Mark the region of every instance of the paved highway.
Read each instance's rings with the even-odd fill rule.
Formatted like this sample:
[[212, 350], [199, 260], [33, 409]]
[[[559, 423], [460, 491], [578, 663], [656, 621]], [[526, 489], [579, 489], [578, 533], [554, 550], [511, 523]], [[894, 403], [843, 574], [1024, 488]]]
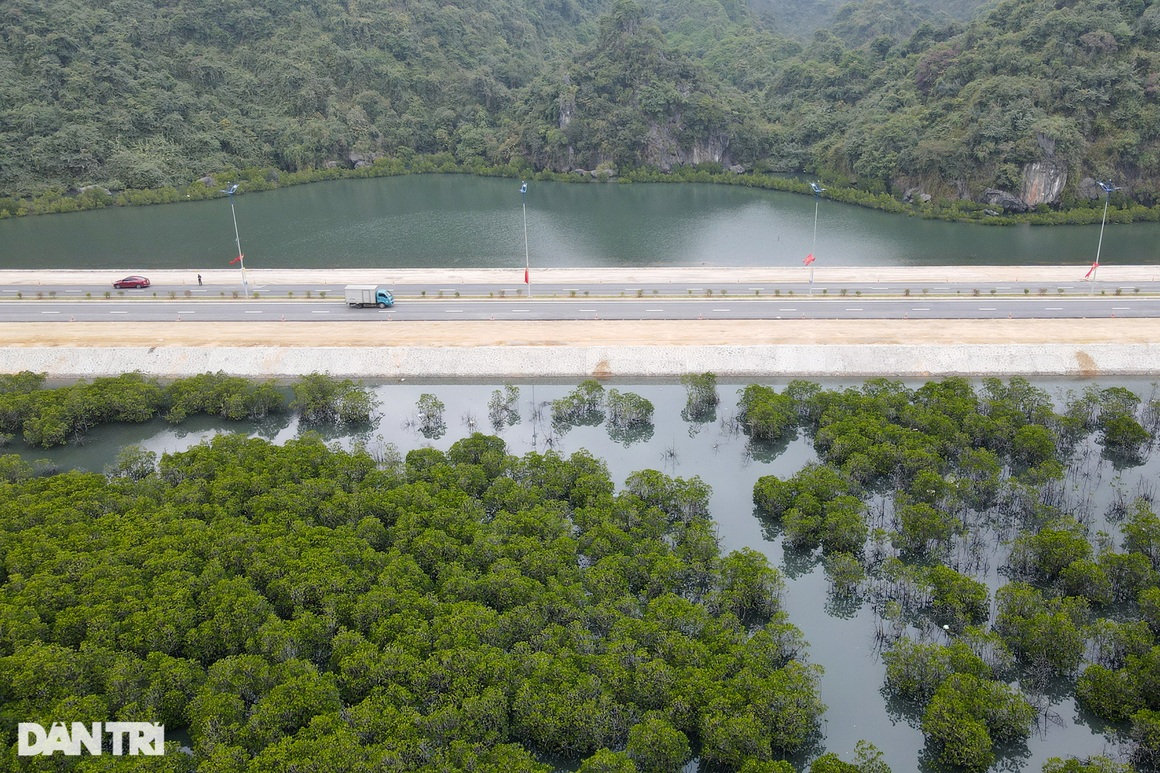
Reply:
[[0, 322], [57, 321], [222, 321], [245, 322], [275, 321], [560, 320], [825, 319], [899, 320], [904, 319], [1035, 319], [1118, 317], [1133, 318], [1160, 318], [1160, 296], [1056, 296], [880, 297], [762, 296], [578, 298], [401, 298], [392, 309], [349, 309], [340, 298], [290, 300], [272, 298], [215, 300], [209, 297], [127, 297], [136, 291], [126, 291], [126, 298], [61, 300], [61, 296], [0, 301]]
[[[388, 271], [331, 269], [248, 271], [247, 298], [236, 270], [206, 270], [200, 285], [198, 272], [148, 271], [153, 283], [148, 289], [114, 290], [107, 271], [0, 271], [0, 321], [190, 321], [549, 320], [617, 319], [638, 320], [717, 319], [1001, 319], [1160, 318], [1160, 268], [1151, 266], [1101, 266], [1098, 283], [1083, 282], [1084, 267], [982, 267], [891, 267], [817, 270], [812, 289], [806, 269], [681, 268], [677, 269], [562, 269], [541, 271], [529, 294], [520, 271], [415, 269]], [[384, 283], [394, 291], [398, 302], [393, 309], [349, 309], [342, 300], [345, 283]]]
[[[1160, 294], [1160, 279], [1149, 277], [1129, 282], [1099, 282], [1095, 288], [1080, 279], [1082, 272], [1064, 281], [955, 281], [922, 279], [883, 282], [862, 280], [816, 282], [812, 288], [804, 278], [790, 281], [740, 281], [729, 279], [729, 270], [721, 270], [721, 279], [692, 281], [677, 274], [674, 281], [577, 281], [532, 285], [533, 298], [643, 298], [670, 297], [691, 298], [830, 297], [897, 296], [916, 297], [937, 296], [978, 297], [995, 295], [1020, 297], [1103, 296], [1139, 296]], [[106, 283], [61, 283], [49, 274], [43, 284], [0, 283], [0, 300], [63, 297], [86, 299], [121, 298], [162, 298], [232, 299], [243, 297], [241, 282], [196, 285], [195, 281], [179, 283], [156, 282], [146, 290], [114, 290]], [[432, 282], [385, 282], [397, 296], [420, 299], [466, 297], [491, 299], [529, 296], [527, 288], [518, 281], [504, 282], [488, 281], [458, 282], [445, 280]], [[270, 283], [252, 281], [247, 288], [265, 298], [341, 298], [344, 284], [291, 281]]]

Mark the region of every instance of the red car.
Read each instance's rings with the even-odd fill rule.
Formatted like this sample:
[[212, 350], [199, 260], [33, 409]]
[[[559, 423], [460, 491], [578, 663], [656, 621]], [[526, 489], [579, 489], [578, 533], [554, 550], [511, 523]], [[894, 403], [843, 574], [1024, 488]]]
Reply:
[[118, 289], [135, 288], [145, 288], [150, 286], [150, 280], [146, 277], [134, 275], [124, 278], [113, 283], [113, 287]]

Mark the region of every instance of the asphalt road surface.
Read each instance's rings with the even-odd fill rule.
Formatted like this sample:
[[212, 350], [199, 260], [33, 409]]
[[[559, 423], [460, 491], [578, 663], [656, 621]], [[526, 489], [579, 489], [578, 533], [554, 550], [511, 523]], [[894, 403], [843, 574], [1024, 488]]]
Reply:
[[[238, 271], [225, 270], [145, 272], [154, 282], [148, 289], [113, 289], [111, 272], [0, 270], [0, 322], [61, 321], [220, 321], [521, 320], [780, 320], [1027, 319], [1160, 318], [1160, 269], [1152, 266], [1108, 266], [1091, 273], [1086, 267], [975, 267], [818, 269], [811, 285], [811, 271], [800, 269], [564, 269], [535, 272], [531, 288], [522, 283], [523, 271], [406, 269], [392, 271], [331, 269]], [[342, 295], [347, 283], [380, 283], [392, 288], [398, 303], [391, 309], [348, 309]], [[1084, 272], [1099, 279], [1085, 282]]]
[[304, 299], [243, 298], [222, 300], [207, 296], [152, 297], [147, 291], [126, 291], [125, 298], [62, 299], [63, 291], [52, 297], [0, 301], [0, 322], [57, 321], [235, 321], [355, 321], [385, 319], [405, 321], [498, 320], [543, 320], [836, 319], [848, 320], [955, 319], [1008, 319], [1160, 318], [1160, 297], [1145, 295], [948, 296], [935, 295], [903, 297], [833, 296], [748, 296], [682, 297], [678, 296], [634, 297], [476, 298], [458, 297], [400, 298], [393, 308], [350, 308], [338, 297]]

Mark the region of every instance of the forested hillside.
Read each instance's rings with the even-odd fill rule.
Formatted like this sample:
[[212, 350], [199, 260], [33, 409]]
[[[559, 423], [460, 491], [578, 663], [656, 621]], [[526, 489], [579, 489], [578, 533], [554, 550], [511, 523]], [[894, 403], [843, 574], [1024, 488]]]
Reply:
[[967, 200], [1010, 211], [1088, 203], [1100, 192], [1091, 179], [1110, 179], [1125, 187], [1119, 195], [1152, 206], [1159, 190], [1160, 9], [1144, 0], [1000, 0], [965, 22], [970, 2], [935, 8], [899, 0], [866, 0], [839, 8], [822, 3], [744, 4], [730, 0], [484, 0], [456, 5], [420, 0], [171, 0], [8, 0], [0, 10], [0, 197], [0, 214], [15, 213], [32, 199], [52, 200], [91, 185], [109, 191], [186, 187], [202, 177], [248, 174], [276, 184], [282, 174], [389, 164], [406, 169], [416, 155], [461, 168], [507, 167], [558, 172], [739, 165], [747, 172], [801, 172], [819, 176], [835, 188], [854, 188], [921, 203]]

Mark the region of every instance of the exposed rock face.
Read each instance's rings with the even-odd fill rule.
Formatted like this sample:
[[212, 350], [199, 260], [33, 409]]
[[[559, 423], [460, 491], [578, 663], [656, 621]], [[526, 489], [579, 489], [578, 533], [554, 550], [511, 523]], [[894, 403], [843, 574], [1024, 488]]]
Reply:
[[904, 192], [903, 199], [904, 203], [912, 203], [917, 199], [919, 202], [926, 203], [930, 202], [932, 198], [930, 194], [925, 193], [922, 187], [913, 187], [908, 189]]
[[1028, 210], [1027, 204], [1020, 198], [1008, 192], [996, 189], [987, 188], [983, 193], [979, 200], [980, 203], [1000, 206], [1004, 211], [1009, 212], [1022, 213]]
[[721, 134], [700, 138], [690, 146], [681, 146], [674, 135], [680, 120], [678, 115], [674, 121], [663, 126], [655, 125], [650, 126], [643, 159], [645, 163], [654, 165], [665, 171], [669, 171], [673, 166], [698, 164], [711, 162], [729, 166], [731, 162], [728, 153], [728, 136]]
[[1091, 200], [1097, 199], [1102, 195], [1103, 190], [1095, 179], [1088, 177], [1084, 177], [1079, 184], [1079, 195], [1084, 198]]
[[355, 168], [360, 168], [371, 165], [375, 159], [375, 154], [364, 155], [364, 154], [352, 151], [348, 154], [347, 161]]
[[570, 123], [576, 108], [576, 89], [572, 87], [571, 79], [566, 73], [563, 78], [563, 88], [558, 98], [559, 110], [559, 117], [558, 126], [563, 131]]
[[1056, 202], [1067, 181], [1067, 169], [1063, 164], [1054, 159], [1049, 158], [1044, 160], [1030, 163], [1024, 166], [1021, 196], [1022, 200], [1028, 208], [1034, 207], [1042, 203], [1051, 203]]
[[1049, 137], [1041, 132], [1036, 132], [1036, 141], [1042, 151], [1050, 158], [1054, 157], [1056, 143], [1054, 139]]

